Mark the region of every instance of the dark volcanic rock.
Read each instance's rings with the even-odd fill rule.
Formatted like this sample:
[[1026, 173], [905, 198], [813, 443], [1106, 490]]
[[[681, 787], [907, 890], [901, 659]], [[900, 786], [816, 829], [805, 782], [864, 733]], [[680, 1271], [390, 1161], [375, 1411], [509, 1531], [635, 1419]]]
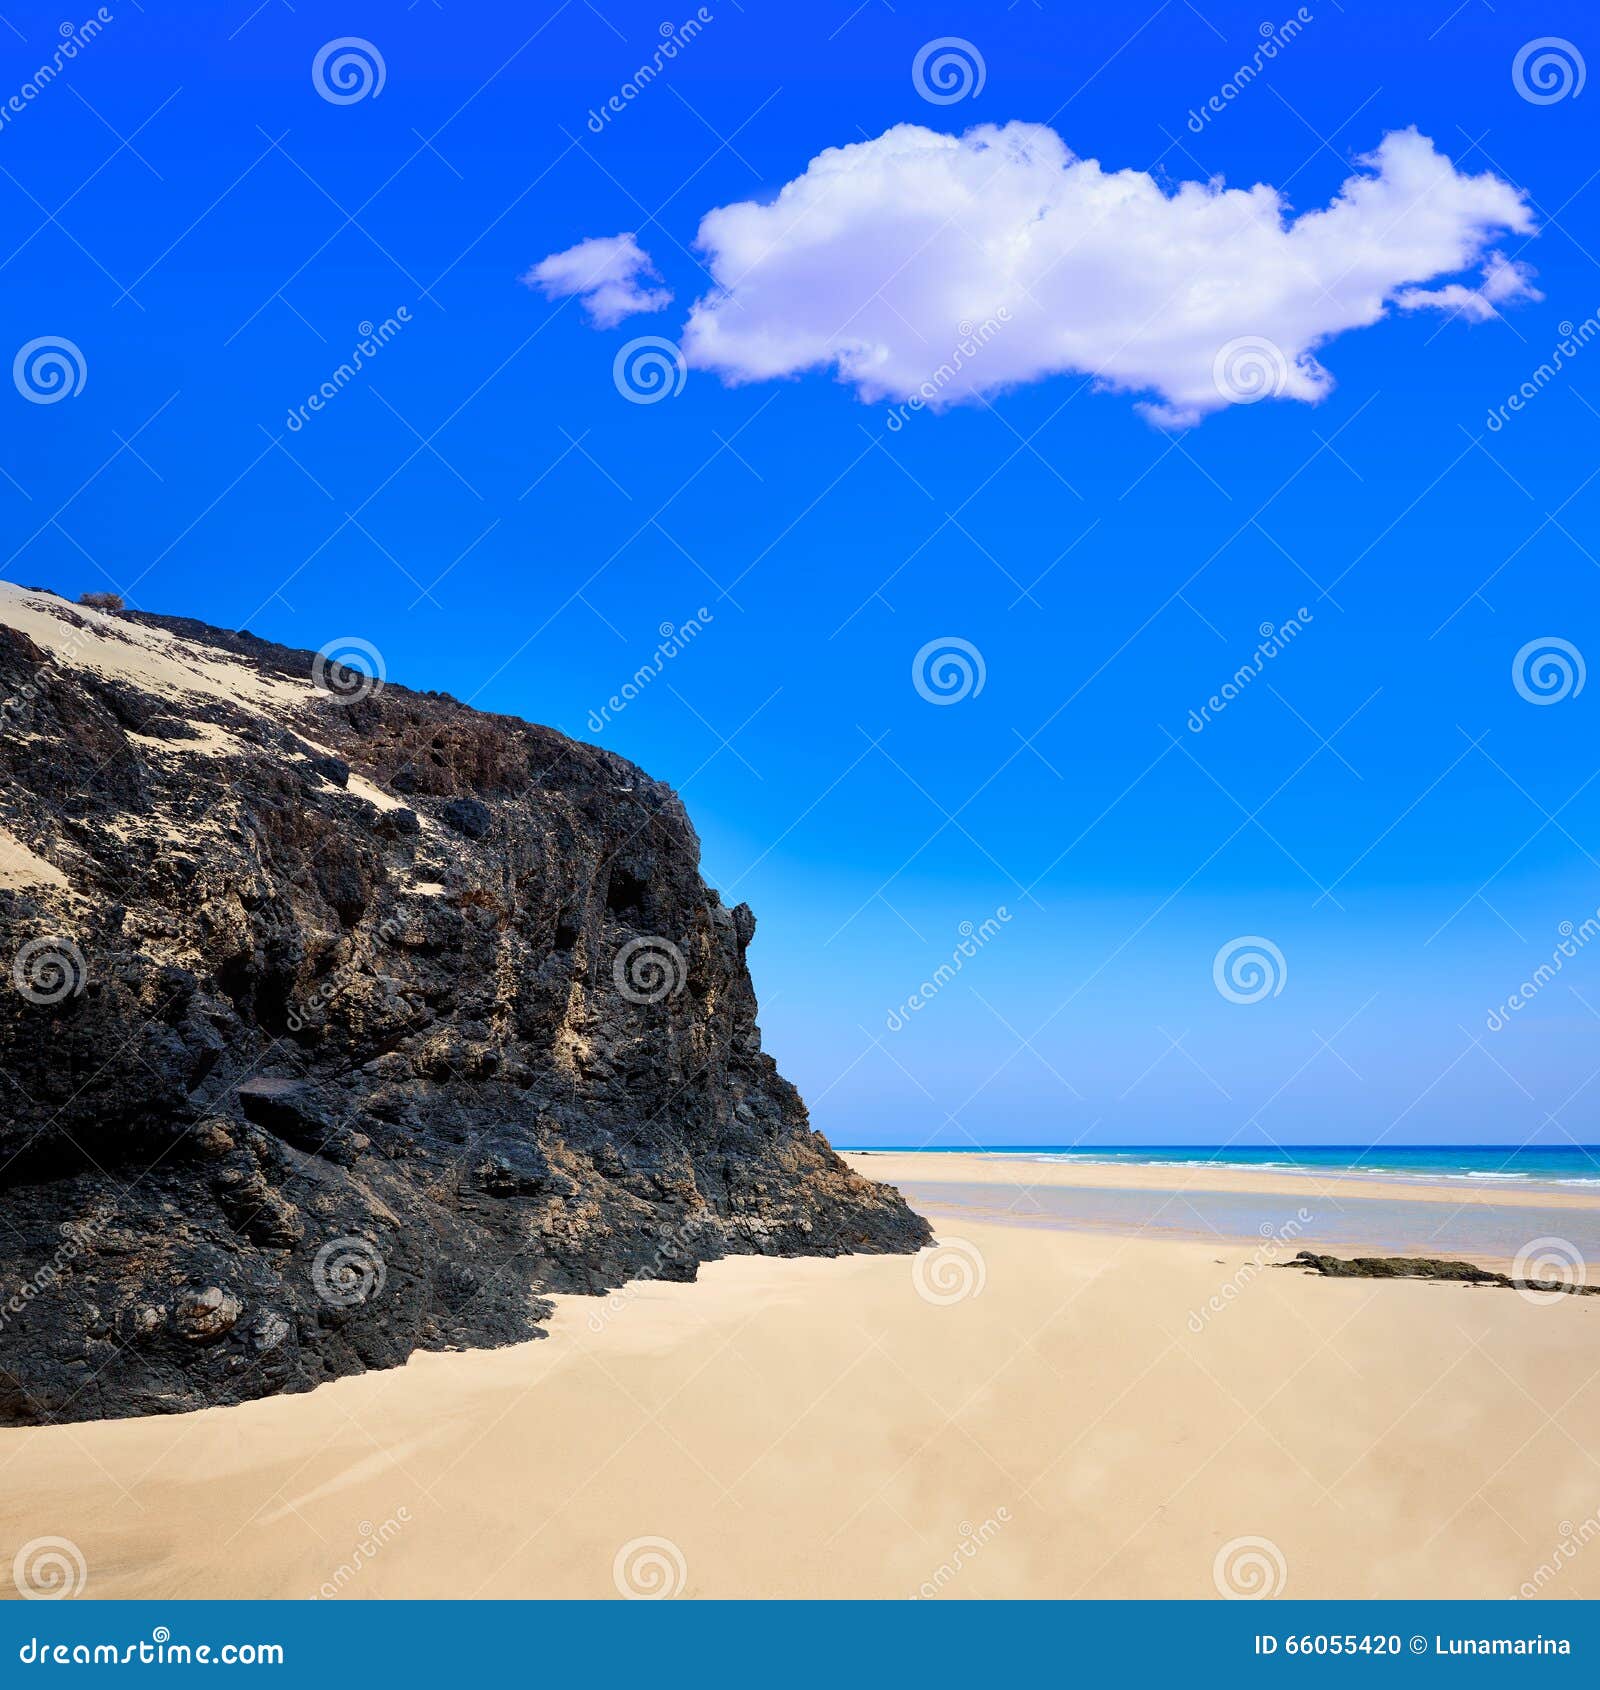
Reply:
[[495, 1345], [537, 1336], [551, 1290], [596, 1292], [642, 1274], [684, 1279], [721, 1254], [913, 1251], [929, 1233], [894, 1190], [855, 1176], [809, 1126], [801, 1099], [762, 1050], [745, 954], [756, 925], [746, 906], [728, 910], [699, 877], [697, 838], [676, 795], [621, 758], [543, 728], [389, 685], [365, 696], [358, 675], [337, 672], [337, 698], [315, 681], [312, 655], [173, 619], [98, 614], [0, 584], [0, 964], [9, 969], [0, 1020], [0, 1424], [84, 1419], [225, 1404], [402, 1362], [413, 1350]]
[[1514, 1277], [1466, 1262], [1431, 1258], [1387, 1257], [1339, 1258], [1303, 1250], [1291, 1261], [1279, 1266], [1304, 1268], [1325, 1277], [1348, 1278], [1418, 1279], [1494, 1286], [1545, 1293], [1600, 1294], [1600, 1287], [1562, 1280], [1535, 1280]]
[[492, 824], [492, 813], [486, 805], [473, 798], [457, 798], [443, 805], [440, 811], [440, 818], [445, 824], [471, 840], [482, 840], [489, 835]]

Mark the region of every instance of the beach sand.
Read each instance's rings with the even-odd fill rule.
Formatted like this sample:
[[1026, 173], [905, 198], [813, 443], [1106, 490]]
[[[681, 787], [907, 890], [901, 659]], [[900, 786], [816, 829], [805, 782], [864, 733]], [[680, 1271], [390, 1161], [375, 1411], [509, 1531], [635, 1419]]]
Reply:
[[[89, 1597], [443, 1597], [601, 1597], [663, 1587], [685, 1596], [1208, 1597], [1260, 1575], [1280, 1594], [1307, 1597], [1510, 1597], [1556, 1559], [1556, 1544], [1600, 1511], [1600, 1297], [1536, 1305], [1514, 1291], [1431, 1284], [1324, 1280], [1266, 1266], [1261, 1247], [998, 1224], [934, 1212], [941, 1245], [917, 1258], [722, 1261], [691, 1284], [642, 1283], [603, 1299], [562, 1298], [548, 1339], [497, 1352], [417, 1356], [406, 1368], [338, 1382], [311, 1393], [177, 1417], [0, 1432], [0, 1547], [6, 1564], [26, 1540], [64, 1536], [83, 1552]], [[1600, 1540], [1542, 1584], [1549, 1596], [1600, 1596]]]
[[[1148, 1236], [1257, 1243], [1270, 1238], [1289, 1257], [1301, 1248], [1355, 1255], [1408, 1255], [1464, 1259], [1528, 1277], [1531, 1260], [1545, 1261], [1532, 1278], [1585, 1260], [1600, 1284], [1600, 1189], [1537, 1182], [1464, 1178], [1387, 1178], [1375, 1175], [1192, 1165], [1040, 1161], [1030, 1156], [936, 1152], [855, 1152], [852, 1163], [872, 1177], [898, 1184], [912, 1203], [930, 1215]], [[1555, 1247], [1517, 1267], [1518, 1254], [1540, 1241]]]
[[1257, 1196], [1312, 1197], [1338, 1203], [1378, 1199], [1430, 1202], [1455, 1206], [1569, 1208], [1600, 1212], [1600, 1188], [1588, 1191], [1531, 1181], [1397, 1180], [1378, 1175], [1174, 1164], [1154, 1165], [1088, 1161], [1044, 1162], [1028, 1156], [949, 1152], [877, 1151], [848, 1153], [847, 1160], [870, 1178], [895, 1183], [984, 1185], [1003, 1189], [1002, 1205], [1026, 1215], [1025, 1192], [1051, 1189], [1231, 1193]]

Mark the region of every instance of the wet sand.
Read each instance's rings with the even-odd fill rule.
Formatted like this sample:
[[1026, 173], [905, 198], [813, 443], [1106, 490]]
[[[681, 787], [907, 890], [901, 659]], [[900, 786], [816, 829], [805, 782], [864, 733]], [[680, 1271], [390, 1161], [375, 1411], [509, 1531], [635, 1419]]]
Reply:
[[1600, 1213], [1600, 1187], [1587, 1190], [1534, 1181], [1484, 1181], [1420, 1177], [1411, 1179], [1321, 1171], [1236, 1169], [1223, 1166], [1181, 1165], [1150, 1166], [1094, 1161], [1048, 1162], [1020, 1154], [900, 1151], [846, 1152], [851, 1164], [874, 1179], [896, 1182], [954, 1182], [1005, 1187], [1010, 1192], [1048, 1188], [1226, 1192], [1262, 1196], [1313, 1196], [1340, 1201], [1377, 1198], [1467, 1206], [1575, 1208]]
[[1600, 1190], [1575, 1190], [1552, 1183], [1383, 1178], [1379, 1176], [1125, 1163], [1043, 1162], [1027, 1157], [936, 1152], [853, 1153], [852, 1164], [871, 1177], [896, 1183], [915, 1206], [936, 1219], [971, 1215], [991, 1222], [1164, 1237], [1243, 1242], [1275, 1241], [1290, 1256], [1302, 1248], [1350, 1253], [1449, 1256], [1509, 1269], [1526, 1245], [1550, 1239], [1595, 1268], [1600, 1283]]

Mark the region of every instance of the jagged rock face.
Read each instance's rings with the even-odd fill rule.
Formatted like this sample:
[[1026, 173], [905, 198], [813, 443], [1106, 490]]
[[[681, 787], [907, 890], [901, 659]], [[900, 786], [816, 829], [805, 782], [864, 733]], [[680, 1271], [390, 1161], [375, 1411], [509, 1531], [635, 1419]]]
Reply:
[[919, 1248], [928, 1230], [893, 1190], [855, 1176], [809, 1126], [801, 1099], [762, 1050], [746, 956], [756, 921], [702, 884], [696, 836], [677, 796], [624, 760], [546, 729], [360, 677], [305, 654], [177, 619], [104, 615], [0, 584], [0, 1009], [0, 1423], [85, 1419], [232, 1403], [402, 1361], [414, 1350], [496, 1345], [538, 1335], [550, 1291], [598, 1291], [637, 1276], [692, 1277], [698, 1263], [731, 1252], [830, 1254]]

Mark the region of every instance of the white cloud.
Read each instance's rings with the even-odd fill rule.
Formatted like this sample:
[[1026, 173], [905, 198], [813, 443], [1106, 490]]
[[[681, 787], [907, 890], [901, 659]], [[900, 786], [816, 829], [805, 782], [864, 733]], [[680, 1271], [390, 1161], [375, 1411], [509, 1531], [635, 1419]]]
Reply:
[[1395, 303], [1403, 310], [1436, 307], [1461, 315], [1474, 322], [1486, 321], [1499, 315], [1498, 306], [1519, 300], [1540, 301], [1545, 295], [1532, 285], [1533, 270], [1529, 266], [1506, 258], [1498, 252], [1491, 252], [1484, 266], [1480, 285], [1476, 289], [1456, 282], [1431, 290], [1413, 288], [1403, 289], [1395, 295]]
[[577, 294], [596, 328], [610, 328], [631, 314], [662, 310], [674, 297], [671, 291], [646, 285], [661, 279], [648, 255], [641, 249], [633, 232], [588, 239], [567, 250], [546, 257], [520, 278], [526, 285], [540, 287], [549, 299]]
[[[1163, 425], [1187, 425], [1233, 401], [1264, 396], [1231, 389], [1222, 372], [1236, 345], [1268, 346], [1271, 394], [1315, 403], [1334, 385], [1315, 354], [1333, 336], [1379, 321], [1389, 308], [1437, 307], [1482, 319], [1516, 297], [1534, 297], [1528, 270], [1490, 249], [1501, 234], [1532, 234], [1535, 223], [1518, 190], [1491, 174], [1465, 175], [1413, 129], [1388, 134], [1324, 207], [1295, 215], [1277, 189], [1188, 182], [1169, 194], [1142, 170], [1104, 171], [1095, 160], [1075, 158], [1053, 130], [1035, 123], [978, 126], [959, 137], [901, 124], [874, 140], [825, 151], [768, 203], [742, 202], [709, 212], [697, 236], [717, 286], [693, 306], [682, 340], [688, 362], [738, 384], [831, 368], [867, 402], [923, 396], [940, 406], [1063, 372], [1090, 377], [1101, 387], [1146, 396], [1140, 408]], [[1422, 285], [1483, 265], [1483, 284]], [[980, 324], [992, 331], [964, 358], [956, 351]]]

